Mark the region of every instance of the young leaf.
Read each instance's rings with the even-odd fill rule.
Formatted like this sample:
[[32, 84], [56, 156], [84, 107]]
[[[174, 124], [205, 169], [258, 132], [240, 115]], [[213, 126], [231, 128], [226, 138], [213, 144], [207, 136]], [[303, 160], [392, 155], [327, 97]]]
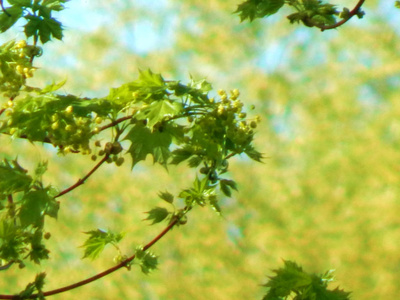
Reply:
[[7, 0], [8, 3], [14, 6], [29, 7], [33, 6], [32, 5], [32, 0]]
[[247, 156], [252, 159], [259, 162], [263, 162], [261, 160], [263, 157], [263, 155], [252, 147], [253, 146], [248, 146], [246, 150], [244, 151]]
[[318, 299], [341, 300], [349, 300], [350, 293], [344, 291], [337, 288], [333, 290], [328, 290], [327, 285], [332, 278], [331, 271], [320, 276], [304, 272], [302, 268], [294, 262], [288, 261], [284, 261], [284, 267], [273, 271], [277, 274], [270, 278], [269, 282], [264, 285], [269, 289], [263, 300], [268, 300], [287, 299], [288, 295], [295, 294], [298, 299]]
[[124, 235], [121, 233], [116, 234], [111, 232], [107, 232], [99, 229], [95, 230], [84, 233], [90, 235], [90, 236], [81, 247], [86, 249], [83, 258], [89, 258], [93, 260], [99, 256], [104, 249], [107, 244], [115, 244], [119, 243], [122, 239]]
[[2, 242], [2, 246], [0, 248], [0, 258], [6, 261], [14, 260], [19, 258], [20, 254], [24, 252], [25, 248], [25, 244], [23, 242], [20, 232], [11, 219], [5, 220], [4, 219], [0, 221], [0, 241]]
[[250, 22], [256, 18], [260, 18], [274, 14], [284, 5], [285, 1], [283, 0], [247, 0], [239, 5], [235, 13], [238, 13], [242, 21], [248, 18]]
[[172, 142], [172, 138], [170, 133], [166, 130], [153, 132], [142, 124], [136, 124], [129, 132], [124, 139], [131, 141], [131, 145], [128, 151], [132, 157], [133, 164], [132, 168], [140, 161], [145, 159], [148, 154], [152, 154], [154, 162], [158, 162], [166, 167], [167, 161], [171, 154], [169, 148]]
[[220, 186], [221, 190], [227, 197], [231, 197], [231, 189], [233, 189], [237, 191], [237, 187], [236, 182], [232, 181], [234, 180], [221, 179], [220, 182]]
[[[172, 159], [171, 164], [178, 164], [185, 160], [189, 158], [193, 155], [193, 150], [190, 148], [192, 147], [182, 147], [184, 148], [174, 150], [172, 153]], [[200, 162], [201, 164], [201, 160], [200, 158]], [[195, 165], [198, 166], [199, 164]]]
[[174, 199], [174, 196], [170, 193], [167, 191], [165, 192], [160, 192], [158, 195], [161, 199], [167, 202], [172, 204]]
[[147, 125], [151, 130], [157, 124], [161, 122], [177, 115], [182, 112], [183, 109], [182, 104], [174, 101], [166, 100], [162, 100], [153, 102], [142, 111], [135, 117], [140, 120], [143, 119], [147, 119]]
[[17, 160], [11, 161], [5, 159], [0, 162], [0, 195], [6, 195], [22, 191], [27, 191], [32, 183], [32, 177], [26, 174], [27, 170], [23, 169], [18, 163]]
[[[34, 227], [40, 226], [43, 221], [44, 215], [48, 213], [47, 209], [50, 209], [50, 214], [53, 218], [57, 216], [58, 208], [58, 202], [48, 195], [47, 189], [42, 189], [40, 190], [30, 191], [23, 196], [20, 210], [18, 215], [20, 219], [22, 227], [28, 227], [30, 224]], [[54, 208], [57, 207], [57, 209]]]
[[162, 222], [165, 218], [166, 219], [169, 214], [168, 210], [164, 208], [158, 207], [157, 207], [147, 212], [148, 216], [145, 220], [147, 220], [152, 221], [151, 225]]
[[13, 7], [6, 8], [7, 13], [4, 12], [0, 13], [0, 32], [2, 32], [2, 33], [6, 31], [15, 24], [18, 20], [18, 19], [22, 17], [22, 13], [23, 9], [21, 7], [15, 6], [11, 6]]
[[163, 87], [165, 86], [165, 82], [163, 78], [160, 74], [156, 74], [154, 73], [149, 69], [144, 71], [140, 70], [139, 71], [139, 81], [143, 83], [144, 85], [149, 86], [159, 87]]
[[38, 292], [39, 296], [34, 299], [44, 299], [44, 297], [42, 293], [42, 291], [44, 284], [44, 280], [46, 276], [46, 272], [41, 272], [43, 273], [38, 273], [35, 278], [34, 282], [29, 283], [23, 291], [19, 293], [18, 298], [19, 299], [29, 299], [31, 295], [35, 292]]
[[153, 253], [148, 251], [144, 251], [142, 247], [137, 247], [135, 253], [135, 258], [140, 261], [139, 262], [141, 269], [144, 274], [148, 274], [152, 271], [156, 269], [158, 264], [158, 257], [154, 254]]
[[68, 79], [64, 79], [63, 81], [57, 83], [53, 82], [52, 84], [48, 85], [41, 90], [40, 93], [40, 94], [44, 94], [53, 92], [59, 89], [63, 86], [64, 86], [67, 80]]

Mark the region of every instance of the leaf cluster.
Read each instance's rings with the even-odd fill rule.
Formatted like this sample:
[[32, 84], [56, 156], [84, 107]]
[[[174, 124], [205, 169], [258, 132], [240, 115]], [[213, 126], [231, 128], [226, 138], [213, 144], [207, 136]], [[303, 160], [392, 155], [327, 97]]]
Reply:
[[41, 175], [46, 171], [46, 164], [39, 164], [33, 176], [27, 174], [27, 171], [21, 167], [17, 160], [9, 161], [4, 159], [0, 164], [0, 211], [1, 215], [0, 222], [0, 259], [5, 263], [18, 262], [22, 268], [24, 265], [23, 260], [28, 258], [32, 261], [38, 264], [42, 260], [48, 258], [49, 251], [45, 246], [44, 241], [50, 237], [45, 231], [45, 216], [57, 218], [59, 207], [59, 203], [54, 199], [55, 191], [53, 187], [49, 186], [45, 187], [41, 180]]
[[24, 18], [26, 22], [24, 26], [24, 32], [27, 38], [33, 37], [35, 42], [39, 39], [43, 45], [44, 44], [51, 40], [52, 37], [61, 40], [63, 36], [62, 30], [63, 32], [62, 24], [53, 17], [52, 16], [53, 11], [57, 12], [64, 9], [64, 4], [69, 0], [7, 0], [11, 7], [6, 7], [2, 13], [0, 13], [0, 32], [5, 32], [15, 24], [20, 18]]
[[[52, 37], [62, 39], [62, 25], [52, 17], [52, 11], [62, 10], [64, 1], [45, 0], [41, 1], [9, 1], [12, 7], [6, 7], [0, 17], [6, 20], [1, 24], [0, 31], [5, 32], [20, 18], [25, 18], [27, 22], [24, 28], [26, 38], [33, 37], [32, 46], [25, 41], [10, 41], [0, 47], [0, 90], [8, 100], [0, 111], [0, 133], [34, 142], [51, 143], [63, 154], [72, 153], [89, 154], [98, 147], [103, 148], [91, 156], [94, 161], [99, 155], [104, 157], [86, 178], [104, 162], [115, 162], [117, 166], [122, 165], [124, 153], [132, 157], [132, 168], [150, 155], [154, 162], [166, 167], [188, 161], [188, 167], [200, 169], [201, 178], [196, 176], [192, 187], [182, 190], [177, 197], [182, 200], [185, 208], [175, 209], [174, 196], [168, 192], [160, 193], [160, 198], [173, 206], [173, 212], [159, 206], [148, 212], [148, 219], [154, 224], [169, 218], [171, 224], [177, 220], [179, 224], [186, 224], [187, 214], [196, 204], [202, 206], [209, 204], [217, 213], [221, 211], [217, 199], [218, 190], [227, 196], [238, 187], [233, 180], [224, 179], [219, 176], [228, 171], [228, 158], [244, 153], [258, 162], [263, 156], [251, 146], [259, 119], [248, 119], [237, 90], [232, 90], [229, 95], [224, 91], [218, 91], [218, 97], [210, 97], [211, 84], [204, 80], [197, 81], [192, 78], [188, 84], [183, 84], [179, 81], [169, 81], [149, 70], [139, 71], [139, 78], [116, 88], [112, 88], [106, 97], [92, 99], [56, 93], [66, 81], [42, 87], [30, 87], [26, 83], [36, 69], [32, 64], [33, 58], [42, 54], [42, 49], [36, 45], [39, 39], [46, 44]], [[0, 256], [4, 269], [17, 261], [23, 268], [27, 257], [36, 263], [49, 257], [50, 252], [43, 243], [52, 235], [45, 231], [45, 216], [57, 218], [59, 203], [55, 199], [82, 184], [83, 180], [58, 194], [51, 186], [44, 186], [41, 178], [46, 170], [46, 163], [39, 163], [32, 176], [16, 162], [4, 160], [0, 166]], [[98, 229], [85, 232], [89, 236], [82, 246], [84, 250], [83, 258], [97, 258], [108, 244], [113, 245], [118, 251], [117, 262], [125, 261], [126, 257], [121, 255], [118, 245], [124, 235]], [[157, 267], [157, 257], [140, 246], [133, 255], [145, 274]], [[30, 283], [20, 296], [29, 298], [35, 291], [40, 295], [43, 283], [41, 274], [34, 283]], [[99, 141], [93, 141], [98, 133], [110, 129], [112, 140], [105, 143], [104, 148]], [[131, 143], [129, 149], [123, 149], [120, 142], [123, 138]]]
[[135, 263], [139, 264], [141, 270], [144, 274], [148, 274], [152, 271], [156, 269], [157, 269], [158, 261], [158, 257], [153, 253], [147, 250], [143, 250], [143, 247], [140, 246], [136, 248], [135, 253]]
[[333, 281], [333, 271], [331, 270], [320, 275], [307, 273], [302, 268], [302, 267], [291, 261], [284, 261], [284, 267], [274, 270], [275, 276], [269, 277], [269, 281], [264, 286], [268, 288], [268, 292], [263, 298], [263, 300], [284, 300], [288, 299], [301, 300], [299, 299], [306, 300], [323, 299], [330, 300], [349, 300], [350, 293], [340, 289], [338, 287], [332, 290], [328, 290], [328, 284]]
[[[248, 19], [250, 22], [257, 18], [262, 18], [270, 16], [278, 12], [285, 4], [296, 12], [286, 16], [291, 23], [302, 23], [308, 27], [317, 27], [323, 30], [330, 26], [334, 27], [347, 20], [352, 16], [348, 8], [344, 7], [342, 11], [338, 11], [335, 5], [318, 0], [248, 0], [238, 5], [236, 12], [242, 21]], [[355, 14], [360, 18], [365, 14], [361, 10], [357, 10]], [[338, 22], [338, 18], [343, 21]]]
[[114, 233], [111, 231], [106, 231], [99, 229], [86, 232], [84, 233], [89, 235], [89, 237], [81, 247], [85, 249], [83, 258], [87, 258], [94, 259], [98, 257], [104, 249], [106, 245], [110, 244], [118, 249], [118, 243], [123, 239], [124, 235], [123, 233]]
[[46, 273], [42, 272], [37, 274], [34, 281], [28, 284], [24, 290], [19, 293], [19, 298], [17, 299], [31, 299], [33, 294], [36, 293], [36, 295], [35, 299], [41, 299], [39, 300], [45, 299], [44, 295], [43, 294], [43, 289], [45, 282]]

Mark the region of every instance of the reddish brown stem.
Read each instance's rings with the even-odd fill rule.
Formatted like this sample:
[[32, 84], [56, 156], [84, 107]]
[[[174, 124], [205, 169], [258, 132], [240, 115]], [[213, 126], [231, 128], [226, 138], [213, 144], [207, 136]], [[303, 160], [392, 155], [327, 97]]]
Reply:
[[111, 127], [112, 127], [126, 120], [128, 120], [132, 118], [133, 116], [131, 115], [129, 116], [122, 117], [118, 119], [117, 119], [110, 123], [106, 125], [99, 128], [98, 131], [99, 132]]
[[[119, 264], [100, 273], [96, 275], [86, 279], [67, 286], [49, 291], [42, 294], [45, 297], [50, 296], [68, 291], [90, 283], [108, 275], [126, 266], [135, 259], [135, 255], [131, 256]], [[152, 240], [147, 244], [143, 248], [144, 251], [149, 249], [151, 247], [157, 242], [177, 224], [180, 218], [175, 217], [165, 229]], [[20, 299], [18, 295], [0, 295], [0, 299]], [[38, 294], [32, 294], [28, 299], [34, 299], [38, 297]]]
[[109, 154], [106, 154], [95, 166], [92, 170], [90, 170], [86, 176], [81, 179], [78, 180], [75, 184], [64, 190], [54, 197], [55, 198], [57, 198], [64, 195], [69, 192], [81, 185], [99, 168], [104, 162], [106, 162], [109, 157]]
[[322, 31], [336, 28], [344, 24], [345, 23], [358, 13], [362, 5], [364, 4], [365, 0], [359, 0], [359, 1], [352, 11], [350, 11], [349, 14], [348, 18], [342, 20], [332, 25], [326, 26], [318, 26], [321, 30]]

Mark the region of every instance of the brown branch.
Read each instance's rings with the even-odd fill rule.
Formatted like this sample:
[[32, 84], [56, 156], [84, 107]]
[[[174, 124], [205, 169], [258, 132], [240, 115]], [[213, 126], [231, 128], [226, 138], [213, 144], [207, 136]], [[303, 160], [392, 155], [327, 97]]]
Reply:
[[332, 29], [336, 28], [342, 25], [352, 18], [353, 16], [357, 15], [362, 5], [364, 4], [365, 0], [359, 0], [359, 1], [352, 11], [350, 11], [348, 17], [332, 25], [326, 26], [316, 26], [321, 29], [321, 31]]
[[93, 169], [89, 171], [87, 175], [81, 179], [78, 180], [75, 184], [64, 190], [55, 196], [54, 198], [57, 198], [64, 195], [69, 192], [81, 185], [99, 168], [104, 162], [106, 162], [110, 155], [108, 154], [106, 154], [94, 167]]
[[99, 128], [98, 127], [98, 132], [102, 131], [106, 129], [114, 126], [126, 120], [128, 120], [132, 118], [134, 116], [132, 115], [128, 116], [122, 117], [118, 119], [117, 119], [106, 125]]
[[[135, 255], [131, 256], [117, 265], [89, 278], [67, 286], [42, 293], [44, 297], [50, 296], [68, 291], [90, 283], [108, 275], [126, 266], [134, 260]], [[167, 233], [178, 223], [179, 219], [178, 217], [174, 217], [168, 226], [159, 234], [156, 237], [143, 247], [144, 251], [149, 249], [151, 247], [157, 242]], [[0, 295], [0, 299], [20, 299], [19, 295]], [[37, 298], [40, 294], [32, 294], [28, 299], [33, 299]]]

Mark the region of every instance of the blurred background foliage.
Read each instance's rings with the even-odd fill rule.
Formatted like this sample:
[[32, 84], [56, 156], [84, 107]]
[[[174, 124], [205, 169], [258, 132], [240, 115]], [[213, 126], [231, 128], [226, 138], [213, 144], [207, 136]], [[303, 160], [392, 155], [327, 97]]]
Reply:
[[[264, 292], [261, 285], [272, 270], [282, 266], [282, 258], [296, 261], [308, 271], [319, 272], [335, 267], [339, 286], [353, 292], [353, 299], [395, 299], [399, 294], [400, 250], [400, 173], [400, 106], [398, 89], [400, 78], [399, 12], [394, 9], [392, 1], [369, 1], [363, 6], [367, 16], [361, 20], [353, 19], [340, 29], [326, 32], [290, 25], [283, 14], [250, 23], [239, 23], [239, 17], [232, 13], [240, 1], [161, 0], [156, 2], [128, 0], [96, 1], [70, 1], [60, 18], [66, 28], [64, 41], [46, 45], [44, 56], [35, 62], [39, 69], [30, 85], [39, 85], [69, 79], [62, 91], [92, 97], [106, 95], [109, 88], [136, 79], [138, 68], [161, 72], [166, 79], [207, 78], [217, 90], [239, 88], [245, 103], [256, 106], [254, 112], [263, 118], [256, 137], [257, 148], [267, 156], [263, 164], [237, 159], [231, 167], [231, 175], [239, 184], [239, 192], [223, 202], [223, 218], [219, 217], [207, 208], [192, 211], [187, 225], [172, 231], [151, 250], [161, 255], [159, 270], [146, 277], [136, 267], [130, 272], [122, 270], [90, 285], [51, 298], [59, 299], [136, 299], [260, 299]], [[21, 274], [31, 281], [36, 270], [46, 270], [49, 279], [45, 290], [59, 287], [93, 275], [112, 265], [113, 251], [109, 248], [98, 261], [79, 260], [83, 253], [79, 247], [86, 237], [76, 233], [97, 228], [127, 231], [122, 250], [129, 255], [135, 246], [147, 242], [162, 229], [162, 225], [150, 227], [141, 221], [145, 216], [144, 212], [159, 204], [158, 191], [176, 192], [187, 186], [187, 178], [193, 176], [185, 167], [170, 168], [169, 173], [149, 161], [130, 171], [129, 165], [104, 167], [80, 188], [62, 198], [59, 220], [52, 223], [54, 249], [50, 260], [34, 270], [13, 268], [0, 283], [0, 293], [11, 293], [22, 289], [26, 283]], [[8, 137], [0, 136], [1, 151], [9, 158], [19, 157], [24, 167], [34, 166], [37, 161], [49, 159], [48, 181], [62, 189], [72, 184], [92, 167], [93, 163], [78, 155], [58, 156], [52, 148], [21, 141], [10, 141]], [[0, 37], [2, 42], [19, 36], [11, 33]], [[353, 5], [346, 1], [335, 1], [339, 5]]]

